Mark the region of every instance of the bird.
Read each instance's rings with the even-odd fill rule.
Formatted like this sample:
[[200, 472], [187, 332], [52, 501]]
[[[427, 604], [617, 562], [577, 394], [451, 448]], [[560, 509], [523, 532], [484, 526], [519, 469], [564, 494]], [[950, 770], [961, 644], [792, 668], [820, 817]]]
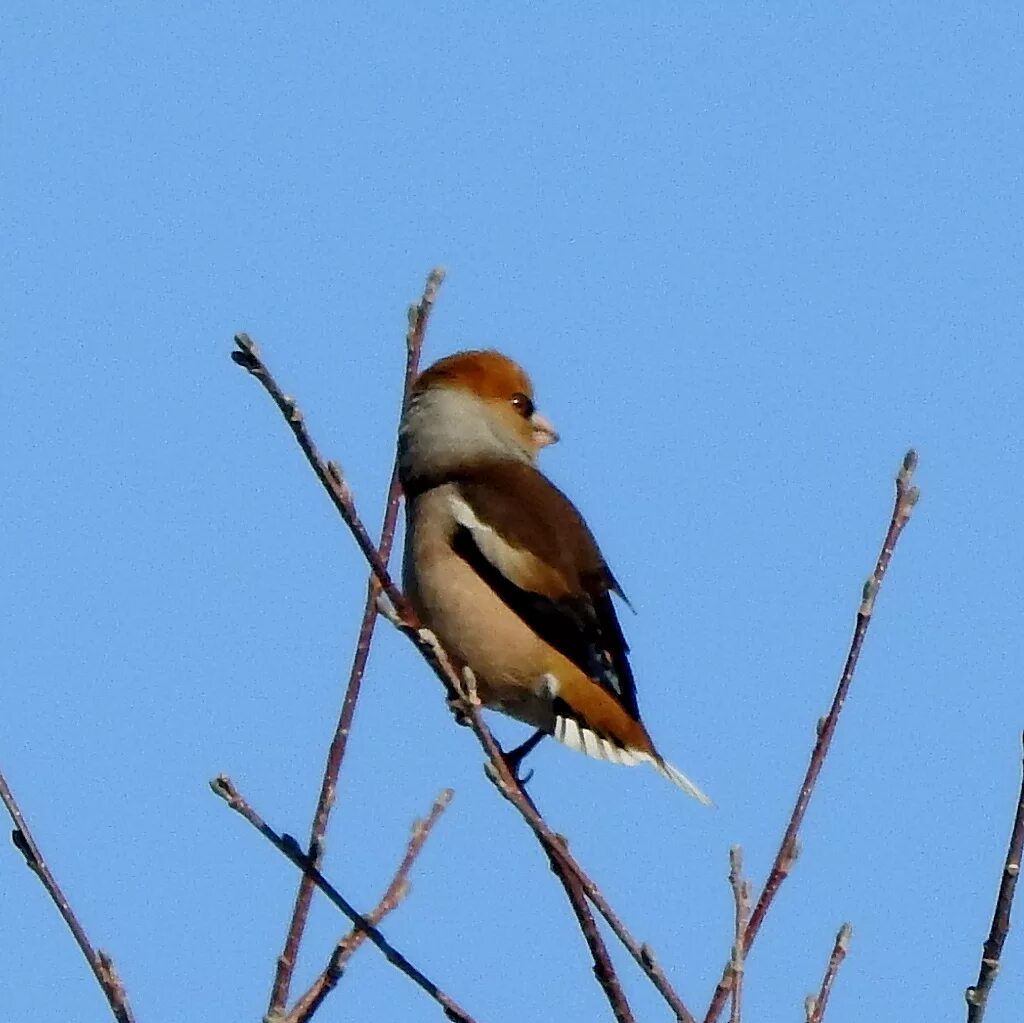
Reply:
[[[458, 351], [430, 365], [413, 382], [399, 427], [398, 464], [406, 511], [403, 589], [418, 617], [450, 656], [473, 671], [480, 703], [533, 726], [538, 732], [519, 748], [523, 755], [545, 736], [592, 757], [627, 766], [647, 763], [685, 792], [705, 804], [711, 801], [697, 786], [660, 755], [641, 720], [627, 645], [611, 597], [626, 599], [579, 510], [536, 466], [539, 452], [560, 439], [552, 423], [536, 409], [531, 379], [515, 361], [494, 349]], [[517, 750], [509, 755], [518, 768]]]

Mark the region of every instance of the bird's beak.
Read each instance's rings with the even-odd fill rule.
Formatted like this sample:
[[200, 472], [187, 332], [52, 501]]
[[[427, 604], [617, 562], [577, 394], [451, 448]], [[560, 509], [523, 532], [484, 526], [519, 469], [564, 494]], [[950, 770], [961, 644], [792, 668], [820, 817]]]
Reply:
[[530, 422], [533, 432], [533, 440], [538, 449], [558, 442], [559, 435], [549, 420], [539, 413], [535, 412], [530, 418]]

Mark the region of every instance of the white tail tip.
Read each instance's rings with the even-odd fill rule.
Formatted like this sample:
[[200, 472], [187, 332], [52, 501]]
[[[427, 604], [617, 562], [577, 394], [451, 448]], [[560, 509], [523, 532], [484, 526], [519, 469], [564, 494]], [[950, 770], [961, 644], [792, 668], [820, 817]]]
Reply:
[[633, 748], [616, 745], [607, 738], [595, 732], [571, 717], [557, 716], [553, 736], [560, 742], [568, 747], [591, 757], [626, 766], [634, 766], [640, 763], [650, 763], [664, 777], [686, 793], [705, 805], [713, 805], [712, 801], [704, 792], [673, 766], [655, 754]]
[[709, 806], [714, 806], [713, 802], [703, 791], [671, 764], [663, 760], [659, 762], [651, 760], [660, 774], [688, 794], [703, 804]]

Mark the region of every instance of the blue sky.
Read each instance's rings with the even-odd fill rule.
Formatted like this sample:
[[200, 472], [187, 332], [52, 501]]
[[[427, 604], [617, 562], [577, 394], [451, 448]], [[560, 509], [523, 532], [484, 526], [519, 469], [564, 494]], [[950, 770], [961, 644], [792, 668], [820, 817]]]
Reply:
[[[496, 345], [525, 363], [564, 442], [544, 454], [544, 468], [581, 506], [638, 613], [624, 615], [646, 720], [660, 748], [716, 798], [708, 812], [650, 773], [597, 764], [551, 745], [535, 753], [533, 794], [638, 937], [651, 943], [692, 1010], [701, 1013], [727, 956], [731, 921], [727, 847], [740, 842], [755, 883], [768, 868], [843, 659], [859, 595], [890, 513], [893, 475], [908, 445], [920, 450], [922, 501], [894, 559], [840, 731], [803, 831], [803, 856], [768, 918], [748, 967], [749, 1019], [799, 1019], [842, 920], [855, 931], [827, 1018], [960, 1018], [989, 922], [1019, 778], [1024, 557], [1021, 528], [1023, 29], [1016, 5], [633, 5], [246, 5], [8, 4], [3, 11], [0, 235], [6, 606], [0, 762], [92, 938], [115, 956], [141, 1021], [260, 1019], [293, 897], [293, 869], [210, 794], [206, 779], [225, 770], [277, 828], [305, 834], [354, 639], [366, 572], [268, 398], [227, 358], [235, 330], [252, 334], [328, 455], [340, 461], [374, 530], [391, 464], [406, 308], [436, 263], [449, 271], [430, 330], [427, 359], [468, 346]], [[483, 778], [473, 738], [451, 724], [439, 687], [402, 638], [385, 629], [374, 648], [329, 838], [326, 870], [353, 903], [372, 905], [401, 855], [410, 822], [449, 784], [457, 795], [414, 871], [412, 896], [385, 926], [389, 938], [481, 1020], [599, 1019], [606, 1010], [563, 896], [530, 836]], [[54, 911], [12, 848], [0, 856], [0, 990], [9, 1019], [102, 1020], [106, 1007]], [[437, 1009], [368, 947], [359, 953], [322, 1019], [436, 1020]], [[987, 1019], [1014, 1020], [1024, 999], [1024, 944], [1012, 932]], [[343, 921], [317, 903], [297, 981], [321, 967]], [[648, 985], [620, 955], [621, 975], [640, 1019], [668, 1018]]]

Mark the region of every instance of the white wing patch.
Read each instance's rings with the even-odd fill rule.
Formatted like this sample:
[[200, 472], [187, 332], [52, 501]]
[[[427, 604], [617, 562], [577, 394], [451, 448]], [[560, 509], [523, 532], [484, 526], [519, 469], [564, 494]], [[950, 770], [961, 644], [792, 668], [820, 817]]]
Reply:
[[515, 585], [551, 595], [563, 592], [566, 584], [560, 573], [530, 551], [513, 545], [493, 527], [481, 521], [467, 501], [456, 492], [451, 492], [448, 497], [449, 507], [456, 523], [469, 532], [482, 555], [507, 579]]
[[454, 492], [449, 498], [449, 506], [457, 523], [472, 532], [480, 530], [494, 531], [482, 524], [468, 503]]
[[533, 556], [512, 546], [490, 526], [481, 521], [467, 502], [454, 491], [449, 497], [449, 507], [456, 522], [471, 534], [477, 546], [486, 559], [508, 578], [514, 580], [518, 578]]
[[599, 734], [587, 728], [571, 717], [557, 716], [553, 733], [556, 740], [572, 749], [597, 759], [601, 759], [625, 766], [635, 766], [642, 763], [649, 763], [666, 779], [703, 804], [712, 805], [711, 801], [705, 793], [672, 765], [645, 751], [618, 746]]

